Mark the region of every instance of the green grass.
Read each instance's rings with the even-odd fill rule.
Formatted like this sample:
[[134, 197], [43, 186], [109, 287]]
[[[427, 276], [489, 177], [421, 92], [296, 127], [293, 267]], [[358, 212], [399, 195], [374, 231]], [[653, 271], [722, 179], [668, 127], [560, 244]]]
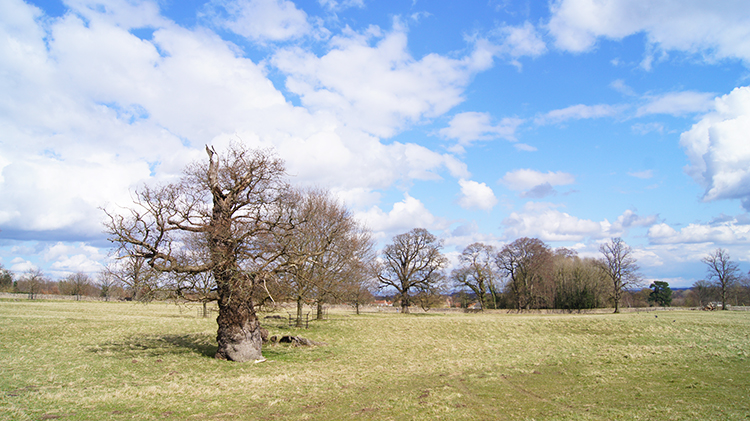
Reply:
[[196, 310], [164, 304], [77, 302], [1, 301], [0, 306], [0, 419], [16, 420], [183, 419], [209, 420], [320, 419], [471, 419], [633, 420], [750, 419], [750, 312], [681, 312], [643, 313], [577, 315], [439, 314], [423, 315], [333, 313], [328, 321], [313, 323], [309, 329], [290, 329], [281, 321], [268, 322], [271, 334], [298, 334], [328, 345], [311, 348], [295, 348], [283, 345], [265, 347], [266, 364], [242, 364], [214, 360], [216, 321], [199, 318]]

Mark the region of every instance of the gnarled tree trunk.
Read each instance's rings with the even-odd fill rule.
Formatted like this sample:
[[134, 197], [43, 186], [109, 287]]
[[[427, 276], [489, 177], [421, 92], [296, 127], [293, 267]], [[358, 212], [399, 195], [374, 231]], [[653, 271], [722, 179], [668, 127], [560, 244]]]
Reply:
[[226, 285], [231, 282], [221, 282], [219, 298], [219, 315], [217, 319], [218, 328], [217, 337], [218, 348], [216, 358], [240, 362], [262, 360], [262, 343], [260, 323], [254, 309], [253, 301], [250, 295], [250, 289], [241, 288], [239, 292], [230, 290]]

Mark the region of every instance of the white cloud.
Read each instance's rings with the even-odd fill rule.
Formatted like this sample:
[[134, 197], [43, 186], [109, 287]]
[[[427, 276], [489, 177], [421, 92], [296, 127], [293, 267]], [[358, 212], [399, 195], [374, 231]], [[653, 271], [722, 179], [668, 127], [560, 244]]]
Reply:
[[665, 223], [661, 223], [653, 226], [648, 230], [648, 237], [651, 243], [656, 244], [708, 243], [720, 245], [743, 243], [750, 243], [750, 225], [744, 224], [739, 224], [735, 221], [731, 221], [720, 224], [713, 225], [697, 224], [690, 224], [682, 228], [678, 231]]
[[406, 28], [396, 19], [393, 30], [385, 34], [377, 27], [371, 27], [361, 34], [348, 29], [341, 35], [333, 37], [330, 42], [331, 51], [321, 57], [300, 48], [288, 48], [277, 51], [271, 62], [287, 75], [286, 86], [288, 90], [300, 96], [303, 105], [314, 111], [324, 110], [333, 113], [350, 128], [360, 129], [379, 137], [391, 137], [407, 124], [439, 116], [463, 101], [463, 91], [473, 75], [492, 66], [492, 50], [485, 40], [476, 41], [470, 54], [458, 59], [449, 58], [436, 54], [429, 54], [417, 60], [408, 52]]
[[648, 103], [638, 108], [636, 112], [636, 117], [652, 114], [667, 114], [676, 116], [680, 116], [688, 114], [709, 111], [713, 103], [714, 94], [689, 91], [673, 92], [656, 96], [646, 96]]
[[651, 215], [646, 217], [642, 217], [637, 214], [636, 211], [628, 209], [614, 221], [608, 230], [614, 235], [619, 235], [632, 227], [646, 227], [651, 226], [656, 223], [658, 219], [658, 215]]
[[535, 123], [540, 125], [547, 124], [557, 124], [571, 119], [575, 120], [596, 118], [609, 117], [615, 116], [620, 112], [622, 108], [604, 104], [590, 106], [588, 105], [579, 104], [561, 109], [553, 110], [535, 119]]
[[[240, 54], [236, 47], [205, 28], [185, 29], [154, 15], [153, 3], [144, 3], [145, 11], [125, 8], [122, 2], [107, 3], [107, 8], [89, 7], [89, 3], [70, 3], [75, 11], [55, 20], [41, 19], [38, 9], [18, 1], [0, 3], [0, 90], [5, 97], [0, 102], [0, 125], [3, 129], [3, 143], [0, 147], [0, 197], [0, 223], [5, 238], [52, 237], [70, 240], [102, 238], [99, 206], [131, 204], [130, 192], [145, 182], [175, 180], [189, 161], [204, 159], [203, 144], [226, 145], [231, 138], [252, 146], [273, 147], [286, 162], [294, 183], [329, 186], [355, 205], [369, 207], [379, 199], [376, 190], [390, 188], [394, 183], [440, 179], [445, 171], [455, 178], [470, 178], [466, 164], [451, 154], [440, 154], [417, 144], [394, 142], [387, 144], [362, 130], [356, 119], [367, 119], [368, 108], [357, 108], [353, 115], [330, 112], [324, 107], [313, 112], [290, 104], [265, 75], [265, 69]], [[472, 55], [457, 60], [431, 55], [414, 61], [405, 50], [405, 32], [394, 31], [374, 47], [351, 40], [354, 35], [340, 37], [338, 41], [347, 52], [401, 56], [400, 68], [375, 77], [400, 94], [401, 84], [418, 84], [433, 75], [433, 80], [392, 102], [385, 101], [376, 107], [382, 115], [395, 115], [402, 121], [404, 103], [422, 101], [422, 89], [437, 92], [416, 106], [414, 116], [437, 114], [459, 100], [470, 75], [492, 62], [483, 62], [478, 46]], [[128, 29], [145, 23], [155, 26], [152, 38], [145, 40], [132, 35]], [[320, 71], [317, 75], [326, 81], [337, 76]], [[441, 103], [441, 94], [450, 100]], [[343, 119], [353, 117], [353, 125]]]
[[631, 87], [626, 84], [624, 80], [620, 79], [617, 79], [610, 84], [610, 87], [617, 91], [626, 96], [636, 96], [635, 91]]
[[533, 203], [527, 205], [523, 212], [513, 212], [501, 223], [505, 228], [504, 233], [506, 238], [535, 237], [545, 241], [581, 241], [587, 238], [605, 238], [609, 225], [606, 221], [600, 222], [581, 219], [553, 208], [554, 205]]
[[553, 172], [549, 171], [545, 173], [529, 169], [520, 169], [506, 173], [500, 181], [502, 183], [512, 190], [527, 190], [544, 184], [548, 184], [552, 186], [557, 186], [573, 184], [576, 178], [571, 174], [563, 172]]
[[735, 88], [731, 93], [715, 99], [714, 111], [703, 116], [689, 131], [682, 133], [679, 144], [685, 149], [690, 163], [685, 169], [686, 173], [706, 189], [702, 199], [709, 201], [724, 199], [741, 199], [744, 207], [750, 211], [750, 143], [747, 138], [750, 131], [750, 87]]
[[59, 242], [45, 249], [42, 255], [45, 261], [49, 263], [51, 274], [57, 277], [63, 277], [76, 272], [81, 272], [93, 275], [100, 271], [104, 267], [99, 262], [105, 259], [106, 255], [97, 248], [81, 243], [66, 244]]
[[365, 8], [364, 0], [346, 0], [342, 1], [330, 0], [318, 0], [318, 3], [325, 8], [332, 11], [340, 11], [345, 9], [354, 7], [359, 8]]
[[356, 217], [382, 238], [386, 234], [395, 235], [419, 227], [434, 230], [434, 229], [441, 230], [448, 228], [449, 224], [445, 219], [434, 216], [424, 205], [421, 201], [404, 193], [404, 200], [395, 203], [390, 211], [386, 213], [378, 207], [374, 207], [366, 212], [356, 214]]
[[543, 183], [535, 186], [529, 190], [522, 193], [520, 196], [524, 198], [540, 199], [549, 196], [556, 195], [557, 192], [548, 181]]
[[502, 223], [505, 228], [505, 238], [536, 237], [544, 241], [572, 241], [597, 240], [624, 235], [630, 227], [646, 227], [656, 222], [656, 216], [641, 217], [631, 210], [627, 210], [612, 223], [607, 220], [597, 221], [582, 219], [556, 209], [559, 205], [541, 202], [528, 202], [522, 212], [512, 212]]
[[450, 139], [454, 139], [458, 142], [453, 149], [457, 152], [463, 152], [465, 147], [469, 146], [474, 142], [480, 140], [489, 140], [497, 138], [502, 138], [512, 141], [516, 141], [515, 132], [518, 126], [523, 123], [523, 120], [516, 118], [504, 118], [497, 125], [493, 125], [489, 113], [473, 112], [463, 112], [455, 115], [451, 120], [448, 127], [439, 130], [440, 136]]
[[653, 170], [643, 170], [645, 171], [633, 172], [628, 172], [628, 175], [636, 178], [645, 179], [649, 179], [653, 177]]
[[635, 133], [642, 135], [645, 135], [652, 132], [662, 133], [665, 131], [664, 124], [656, 122], [650, 123], [636, 123], [631, 126], [631, 130]]
[[65, 0], [65, 5], [88, 20], [95, 20], [104, 22], [107, 24], [121, 27], [129, 29], [133, 28], [156, 27], [165, 25], [167, 21], [159, 15], [159, 7], [157, 2], [152, 0], [111, 0], [107, 1], [99, 0]]
[[213, 0], [207, 5], [214, 24], [228, 29], [237, 34], [252, 40], [261, 42], [270, 41], [283, 41], [302, 37], [310, 32], [312, 28], [308, 22], [306, 13], [296, 7], [293, 2], [286, 0]]
[[31, 262], [27, 260], [17, 257], [12, 260], [9, 269], [17, 274], [21, 274], [28, 271], [37, 269], [38, 267]]
[[526, 21], [522, 26], [516, 26], [504, 25], [491, 32], [493, 36], [500, 38], [497, 54], [509, 56], [512, 60], [512, 64], [520, 68], [521, 65], [518, 59], [525, 56], [532, 57], [537, 57], [547, 52], [546, 44], [537, 30], [530, 22]]
[[539, 150], [535, 147], [527, 144], [521, 143], [517, 143], [513, 144], [514, 148], [520, 151], [531, 152], [533, 152]]
[[699, 54], [712, 59], [737, 58], [750, 64], [750, 10], [744, 3], [733, 0], [720, 0], [708, 2], [701, 0], [671, 0], [656, 2], [649, 0], [614, 0], [606, 1], [584, 0], [556, 0], [550, 6], [552, 16], [548, 24], [548, 28], [558, 48], [574, 52], [583, 52], [594, 48], [599, 37], [618, 40], [637, 33], [644, 33], [655, 52], [675, 50]]
[[465, 209], [479, 209], [489, 211], [497, 204], [497, 200], [492, 189], [485, 184], [470, 180], [460, 179], [459, 183], [462, 195], [458, 202], [461, 207]]

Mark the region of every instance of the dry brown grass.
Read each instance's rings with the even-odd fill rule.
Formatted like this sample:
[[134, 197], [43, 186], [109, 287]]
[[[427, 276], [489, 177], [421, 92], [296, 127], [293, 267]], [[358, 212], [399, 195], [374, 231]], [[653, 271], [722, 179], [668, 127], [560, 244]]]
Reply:
[[750, 312], [671, 312], [667, 314], [575, 315], [441, 314], [416, 315], [332, 313], [329, 321], [314, 322], [309, 330], [289, 329], [282, 320], [267, 323], [272, 334], [298, 334], [328, 345], [314, 348], [268, 347], [263, 352], [269, 361], [261, 364], [238, 364], [213, 359], [216, 321], [198, 318], [195, 311], [164, 304], [2, 301], [0, 305], [0, 388], [0, 418], [11, 420], [66, 419], [206, 419], [223, 420], [246, 419], [539, 419], [600, 420], [623, 419], [746, 419], [750, 414]]

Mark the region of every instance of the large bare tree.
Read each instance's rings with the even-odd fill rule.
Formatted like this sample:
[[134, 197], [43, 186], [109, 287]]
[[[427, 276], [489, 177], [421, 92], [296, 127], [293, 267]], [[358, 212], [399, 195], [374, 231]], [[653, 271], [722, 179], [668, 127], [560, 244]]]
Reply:
[[739, 279], [740, 274], [739, 267], [735, 262], [731, 260], [730, 256], [727, 250], [719, 248], [701, 260], [707, 266], [708, 280], [713, 282], [720, 292], [722, 303], [722, 310], [727, 310], [726, 302], [727, 290], [736, 283]]
[[614, 313], [619, 313], [619, 304], [625, 290], [640, 286], [643, 282], [632, 249], [626, 244], [622, 238], [616, 237], [605, 243], [600, 246], [600, 252], [604, 255], [601, 261], [601, 266], [610, 281], [611, 289], [611, 295], [614, 305]]
[[416, 228], [406, 233], [395, 236], [392, 243], [386, 246], [382, 253], [383, 260], [378, 272], [378, 278], [381, 288], [394, 288], [398, 293], [401, 303], [402, 313], [408, 313], [413, 293], [430, 292], [439, 287], [444, 277], [443, 271], [448, 261], [441, 252], [442, 242], [424, 228]]
[[[180, 274], [198, 274], [210, 272], [215, 282], [219, 308], [216, 358], [238, 361], [261, 360], [261, 327], [255, 311], [252, 294], [256, 285], [264, 280], [279, 259], [279, 250], [267, 246], [278, 230], [289, 230], [288, 221], [280, 205], [286, 198], [288, 187], [284, 179], [284, 163], [268, 151], [247, 149], [234, 143], [221, 155], [207, 147], [208, 161], [191, 164], [178, 182], [158, 187], [146, 187], [136, 193], [135, 204], [122, 214], [110, 211], [107, 227], [111, 240], [118, 243], [121, 255], [142, 258], [156, 271]], [[203, 249], [197, 252], [188, 247], [199, 243]]]

